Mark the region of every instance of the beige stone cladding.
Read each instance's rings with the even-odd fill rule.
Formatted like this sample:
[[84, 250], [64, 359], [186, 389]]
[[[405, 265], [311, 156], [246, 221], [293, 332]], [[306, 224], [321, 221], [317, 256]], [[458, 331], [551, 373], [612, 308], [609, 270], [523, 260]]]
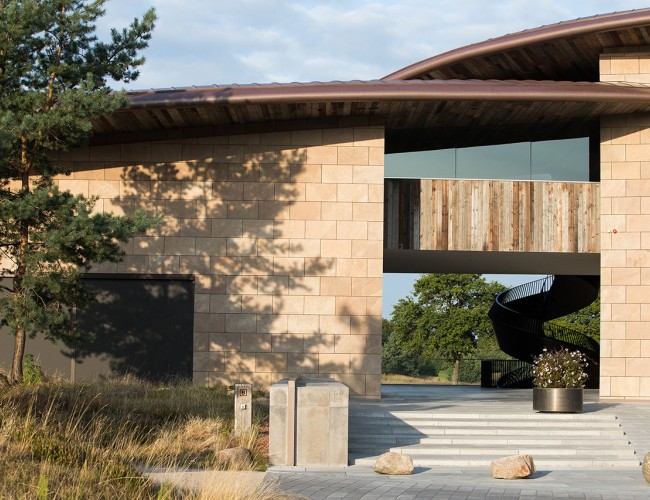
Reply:
[[[650, 113], [604, 117], [601, 121], [601, 366], [600, 397], [608, 399], [639, 399], [650, 400]], [[624, 51], [601, 54], [601, 80], [613, 82], [620, 81], [642, 83], [650, 83], [650, 52]]]
[[348, 385], [354, 394], [377, 398], [380, 393], [381, 307], [383, 254], [383, 186], [384, 128], [364, 125], [346, 127], [106, 145], [74, 150], [60, 159], [72, 168], [72, 175], [58, 179], [60, 187], [99, 198], [96, 209], [122, 214], [141, 207], [165, 216], [160, 227], [134, 239], [125, 246], [127, 254], [122, 263], [94, 267], [95, 272], [173, 274], [195, 275], [194, 350], [193, 369], [195, 382], [208, 384], [244, 382], [266, 387], [285, 376], [333, 377]]

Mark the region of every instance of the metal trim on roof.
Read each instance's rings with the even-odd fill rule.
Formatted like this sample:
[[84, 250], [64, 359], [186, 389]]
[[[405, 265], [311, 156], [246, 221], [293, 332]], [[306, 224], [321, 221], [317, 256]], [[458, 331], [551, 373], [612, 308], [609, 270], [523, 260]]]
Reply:
[[341, 82], [298, 84], [277, 84], [246, 86], [231, 86], [130, 93], [131, 102], [129, 109], [140, 109], [191, 106], [203, 104], [239, 105], [248, 104], [281, 104], [314, 102], [387, 101], [437, 100], [444, 101], [472, 100], [483, 101], [513, 100], [517, 101], [580, 102], [618, 102], [645, 103], [650, 101], [650, 86], [640, 84], [618, 83], [584, 82], [469, 80], [392, 80], [394, 81]]

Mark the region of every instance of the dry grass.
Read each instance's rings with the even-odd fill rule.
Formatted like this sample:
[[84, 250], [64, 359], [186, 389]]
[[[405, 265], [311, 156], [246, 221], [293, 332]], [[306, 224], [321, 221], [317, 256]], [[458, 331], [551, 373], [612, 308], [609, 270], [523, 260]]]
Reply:
[[251, 469], [264, 470], [268, 453], [259, 431], [269, 411], [266, 400], [256, 400], [253, 430], [243, 435], [233, 436], [233, 399], [224, 388], [209, 389], [182, 384], [156, 386], [128, 379], [90, 384], [49, 384], [33, 387], [14, 387], [0, 390], [0, 498], [206, 498], [278, 498], [274, 492], [259, 489], [241, 496], [235, 491], [227, 495], [228, 484], [210, 486], [212, 492], [218, 486], [225, 496], [209, 496], [209, 492], [188, 492], [169, 486], [158, 487], [138, 471], [143, 467], [186, 469], [191, 468], [226, 469], [226, 465], [219, 463], [218, 451], [229, 446], [245, 446], [253, 452], [254, 461]]

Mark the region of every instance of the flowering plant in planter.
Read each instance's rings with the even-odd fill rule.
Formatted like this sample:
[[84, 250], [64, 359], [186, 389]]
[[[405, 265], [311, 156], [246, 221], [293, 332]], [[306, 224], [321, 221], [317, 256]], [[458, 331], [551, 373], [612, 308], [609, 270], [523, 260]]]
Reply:
[[534, 386], [538, 388], [584, 388], [588, 376], [584, 369], [588, 366], [586, 357], [579, 351], [571, 351], [565, 348], [553, 351], [544, 350], [542, 354], [533, 358], [533, 364]]

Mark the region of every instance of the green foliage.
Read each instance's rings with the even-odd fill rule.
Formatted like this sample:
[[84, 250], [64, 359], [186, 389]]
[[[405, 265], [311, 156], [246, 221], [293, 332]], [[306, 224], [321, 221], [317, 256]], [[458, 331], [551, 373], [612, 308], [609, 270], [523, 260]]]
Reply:
[[33, 354], [26, 354], [23, 359], [23, 381], [25, 385], [38, 385], [44, 382], [45, 378], [44, 372], [42, 368], [34, 358]]
[[21, 382], [25, 336], [43, 333], [50, 339], [78, 340], [81, 335], [70, 322], [68, 311], [74, 307], [85, 307], [93, 299], [80, 283], [79, 273], [93, 262], [118, 261], [123, 253], [119, 244], [157, 223], [141, 213], [125, 217], [93, 212], [94, 200], [60, 191], [53, 176], [67, 173], [66, 167], [51, 160], [60, 152], [84, 144], [91, 136], [93, 120], [115, 111], [127, 103], [125, 95], [110, 91], [106, 79], [128, 82], [135, 79], [144, 60], [138, 53], [148, 45], [156, 16], [151, 9], [122, 31], [111, 30], [110, 41], [99, 41], [95, 33], [95, 23], [104, 13], [104, 0], [0, 0], [0, 157], [0, 250], [6, 266], [0, 273], [14, 276], [13, 283], [0, 300], [0, 325], [5, 325], [16, 338], [16, 351], [11, 376], [12, 382]]
[[[454, 361], [449, 359], [433, 358], [420, 358], [418, 368], [419, 375], [426, 376], [437, 376], [442, 380], [452, 380], [454, 367]], [[480, 367], [480, 360], [476, 359], [463, 359], [459, 361], [458, 382], [471, 384], [479, 382], [481, 374]]]
[[599, 342], [600, 342], [600, 298], [598, 297], [595, 301], [586, 307], [578, 311], [553, 321], [553, 323], [579, 332]]
[[460, 364], [459, 373], [459, 381], [467, 383], [475, 383], [480, 382], [481, 378], [481, 365], [480, 360], [461, 360]]
[[[19, 177], [27, 165], [45, 168], [49, 163], [45, 153], [49, 151], [66, 150], [88, 138], [92, 128], [92, 119], [115, 110], [126, 103], [124, 96], [112, 93], [105, 83], [107, 78], [128, 82], [138, 77], [138, 68], [145, 60], [137, 54], [148, 45], [155, 20], [154, 10], [147, 11], [141, 20], [135, 19], [130, 26], [120, 32], [112, 29], [110, 42], [98, 41], [95, 32], [95, 21], [104, 14], [104, 0], [90, 2], [83, 0], [3, 0], [0, 5], [0, 30], [3, 34], [0, 44], [0, 142], [3, 154], [0, 163], [0, 177]], [[27, 153], [27, 159], [21, 158], [21, 153]]]
[[417, 358], [403, 352], [399, 344], [392, 322], [382, 318], [382, 373], [391, 374], [401, 374], [413, 376], [418, 375]]
[[[12, 291], [0, 297], [1, 324], [5, 324], [14, 335], [21, 329], [27, 331], [32, 336], [42, 333], [51, 340], [62, 339], [72, 343], [82, 335], [70, 320], [69, 307], [85, 308], [94, 298], [83, 286], [80, 280], [81, 270], [90, 268], [93, 262], [118, 261], [124, 253], [119, 243], [150, 227], [153, 222], [141, 211], [130, 217], [119, 217], [104, 213], [92, 213], [94, 200], [60, 191], [56, 185], [46, 187], [39, 187], [30, 192], [6, 193], [4, 197], [0, 197], [0, 245], [4, 245], [11, 261], [20, 267], [20, 281], [17, 287], [15, 279]], [[24, 247], [19, 247], [23, 227], [29, 227], [30, 240]], [[4, 271], [10, 273], [12, 268]]]
[[399, 352], [402, 357], [413, 359], [436, 356], [456, 361], [471, 356], [476, 356], [477, 347], [481, 346], [487, 351], [496, 345], [493, 332], [487, 313], [493, 302], [495, 294], [505, 288], [496, 282], [486, 282], [480, 275], [470, 274], [430, 274], [422, 276], [415, 282], [413, 296], [400, 300], [395, 307], [390, 321], [392, 330], [390, 341], [396, 345], [385, 344], [391, 349], [390, 353]]

